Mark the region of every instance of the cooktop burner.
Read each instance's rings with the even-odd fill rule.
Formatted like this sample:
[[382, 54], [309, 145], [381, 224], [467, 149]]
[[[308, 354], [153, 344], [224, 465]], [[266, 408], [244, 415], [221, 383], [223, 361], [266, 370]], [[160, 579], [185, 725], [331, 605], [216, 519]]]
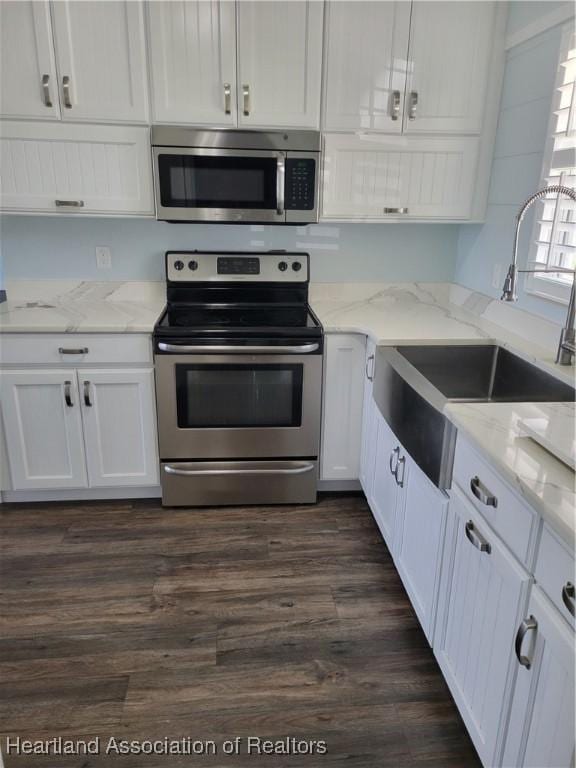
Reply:
[[276, 304], [258, 307], [240, 307], [236, 306], [220, 307], [169, 307], [159, 325], [163, 327], [188, 328], [193, 331], [199, 328], [217, 330], [231, 328], [265, 328], [284, 327], [297, 328], [316, 327], [317, 323], [306, 307], [278, 307]]

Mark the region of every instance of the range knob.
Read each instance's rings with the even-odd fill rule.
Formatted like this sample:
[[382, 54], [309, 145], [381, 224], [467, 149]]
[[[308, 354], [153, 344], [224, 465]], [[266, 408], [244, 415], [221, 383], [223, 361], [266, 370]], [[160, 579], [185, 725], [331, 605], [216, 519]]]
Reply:
[[280, 261], [278, 265], [278, 269], [283, 272], [287, 270], [288, 266], [287, 262], [283, 261]]
[[196, 271], [198, 268], [198, 263], [196, 260], [192, 260], [188, 262], [188, 268], [193, 271]]
[[303, 265], [299, 262], [296, 261], [292, 263], [292, 270], [296, 272], [300, 271], [302, 266]]
[[177, 271], [181, 271], [184, 267], [184, 263], [180, 260], [178, 260], [174, 262], [174, 267]]

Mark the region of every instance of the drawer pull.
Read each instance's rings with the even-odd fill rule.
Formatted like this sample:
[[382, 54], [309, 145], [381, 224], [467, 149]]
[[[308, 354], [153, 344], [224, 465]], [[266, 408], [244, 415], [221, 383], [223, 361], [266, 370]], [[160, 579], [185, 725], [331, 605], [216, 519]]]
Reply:
[[67, 348], [59, 347], [58, 352], [62, 355], [83, 355], [88, 354], [89, 350], [87, 347], [77, 348]]
[[406, 207], [384, 207], [383, 210], [384, 214], [401, 214], [403, 215], [408, 214], [408, 208]]
[[468, 539], [480, 552], [491, 553], [491, 546], [489, 542], [476, 530], [472, 521], [468, 521], [465, 526], [465, 532]]
[[576, 615], [575, 610], [575, 600], [576, 592], [574, 584], [569, 581], [562, 587], [562, 599], [565, 606], [573, 618]]
[[[390, 471], [393, 476], [396, 476], [397, 466], [398, 468], [399, 454], [400, 450], [398, 446], [391, 452], [389, 462]], [[396, 461], [394, 465], [394, 456], [396, 456]]]
[[56, 207], [66, 207], [79, 208], [84, 207], [84, 200], [66, 200], [56, 199], [55, 202]]
[[523, 666], [527, 669], [531, 669], [532, 659], [522, 654], [522, 647], [525, 636], [528, 631], [536, 631], [538, 626], [536, 619], [532, 615], [527, 619], [523, 620], [518, 630], [515, 641], [515, 651], [519, 664]]
[[64, 396], [67, 407], [73, 407], [74, 404], [71, 395], [71, 381], [67, 379], [64, 383]]
[[477, 475], [470, 480], [470, 488], [473, 494], [482, 504], [496, 508], [498, 504], [497, 497], [491, 493], [489, 489], [481, 482]]

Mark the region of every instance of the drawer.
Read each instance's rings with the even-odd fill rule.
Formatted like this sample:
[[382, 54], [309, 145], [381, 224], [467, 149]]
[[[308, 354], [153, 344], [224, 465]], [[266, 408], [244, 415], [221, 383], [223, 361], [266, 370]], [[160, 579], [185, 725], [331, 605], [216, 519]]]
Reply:
[[0, 336], [1, 353], [0, 364], [5, 365], [15, 364], [19, 365], [26, 364], [36, 365], [47, 364], [52, 365], [57, 364], [78, 366], [100, 364], [112, 364], [153, 363], [151, 337], [147, 334], [47, 334], [7, 333]]
[[455, 454], [453, 480], [501, 538], [522, 563], [530, 565], [538, 522], [538, 517], [535, 511], [509, 487], [487, 461], [483, 459], [464, 437], [459, 432]]
[[574, 554], [568, 546], [558, 538], [554, 532], [544, 525], [536, 562], [535, 573], [535, 578], [537, 582], [567, 621], [574, 626], [575, 624], [573, 611], [575, 603], [574, 588], [575, 581], [574, 566]]

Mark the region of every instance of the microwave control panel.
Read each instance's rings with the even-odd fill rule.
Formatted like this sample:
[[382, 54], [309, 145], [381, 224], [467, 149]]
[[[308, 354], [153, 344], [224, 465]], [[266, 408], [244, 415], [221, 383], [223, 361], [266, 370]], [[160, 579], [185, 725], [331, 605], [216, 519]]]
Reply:
[[315, 193], [316, 159], [310, 158], [286, 158], [285, 200], [285, 210], [313, 210], [315, 207]]

